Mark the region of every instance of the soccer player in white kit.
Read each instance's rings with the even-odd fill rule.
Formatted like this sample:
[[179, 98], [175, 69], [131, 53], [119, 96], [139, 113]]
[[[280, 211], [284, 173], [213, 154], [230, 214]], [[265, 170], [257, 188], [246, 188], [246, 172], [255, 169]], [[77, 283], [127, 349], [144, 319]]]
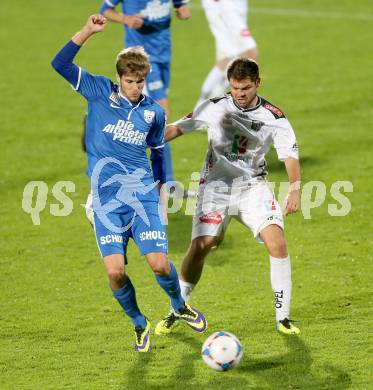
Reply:
[[247, 0], [201, 0], [202, 6], [204, 10], [211, 32], [214, 36], [216, 49], [216, 63], [204, 80], [197, 105], [213, 95], [218, 96], [222, 95], [226, 90], [228, 86], [226, 78], [226, 68], [231, 60], [238, 57], [249, 58], [256, 60], [258, 55], [256, 42], [249, 30], [247, 24], [248, 4]]
[[[166, 139], [170, 140], [207, 126], [208, 138], [208, 150], [201, 176], [196, 212], [193, 220], [192, 241], [182, 264], [180, 276], [180, 284], [183, 297], [187, 303], [191, 292], [199, 280], [202, 272], [205, 258], [213, 247], [217, 247], [222, 240], [231, 218], [235, 218], [252, 231], [256, 240], [265, 244], [270, 258], [270, 277], [273, 290], [277, 331], [286, 334], [299, 334], [299, 329], [289, 320], [292, 282], [290, 259], [285, 242], [283, 216], [297, 211], [300, 206], [300, 168], [297, 141], [291, 125], [281, 110], [256, 94], [260, 84], [259, 69], [255, 61], [248, 59], [236, 59], [230, 65], [227, 72], [231, 92], [219, 98], [204, 101], [193, 113], [166, 127]], [[275, 147], [279, 160], [283, 161], [290, 183], [290, 188], [283, 213], [266, 178], [266, 169], [265, 156], [272, 144]], [[177, 320], [177, 315], [171, 311], [156, 327], [155, 332], [160, 335], [170, 333]]]

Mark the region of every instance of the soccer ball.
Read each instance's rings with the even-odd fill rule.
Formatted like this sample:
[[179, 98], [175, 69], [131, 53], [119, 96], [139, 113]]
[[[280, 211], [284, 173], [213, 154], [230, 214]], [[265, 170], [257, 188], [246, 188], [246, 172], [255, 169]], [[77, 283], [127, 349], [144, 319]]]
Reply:
[[225, 371], [238, 365], [243, 355], [242, 345], [236, 336], [231, 333], [224, 331], [220, 331], [214, 333], [207, 338], [202, 347], [201, 354], [204, 361], [210, 368], [219, 371]]

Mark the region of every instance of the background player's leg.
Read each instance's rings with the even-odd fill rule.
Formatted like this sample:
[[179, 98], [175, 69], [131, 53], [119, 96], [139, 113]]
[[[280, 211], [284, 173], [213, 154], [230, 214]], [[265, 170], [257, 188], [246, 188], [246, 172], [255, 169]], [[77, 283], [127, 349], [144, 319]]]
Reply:
[[214, 93], [218, 96], [225, 92], [222, 87], [219, 91], [216, 87], [223, 84], [226, 77], [225, 74], [225, 69], [230, 59], [223, 59], [225, 60], [218, 61], [214, 67], [210, 70], [204, 81], [202, 85], [201, 90], [200, 96], [197, 105], [198, 105], [210, 97], [214, 97], [210, 94]]
[[120, 254], [112, 254], [103, 258], [110, 285], [114, 296], [125, 312], [130, 318], [132, 323], [136, 326], [146, 327], [146, 320], [144, 316], [141, 312], [137, 304], [135, 289], [125, 272], [124, 259], [124, 255]]

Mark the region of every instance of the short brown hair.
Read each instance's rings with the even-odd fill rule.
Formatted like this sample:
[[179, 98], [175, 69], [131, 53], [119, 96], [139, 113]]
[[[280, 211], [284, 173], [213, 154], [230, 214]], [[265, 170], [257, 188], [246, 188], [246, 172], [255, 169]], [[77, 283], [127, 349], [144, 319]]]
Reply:
[[118, 54], [116, 62], [116, 69], [119, 76], [131, 74], [137, 77], [144, 77], [148, 74], [150, 70], [149, 57], [142, 46], [135, 46], [130, 48], [124, 49]]
[[228, 80], [234, 79], [238, 81], [241, 81], [245, 79], [249, 78], [254, 82], [258, 80], [259, 76], [259, 69], [258, 65], [254, 60], [246, 58], [238, 58], [231, 63], [228, 68], [227, 72], [227, 76]]

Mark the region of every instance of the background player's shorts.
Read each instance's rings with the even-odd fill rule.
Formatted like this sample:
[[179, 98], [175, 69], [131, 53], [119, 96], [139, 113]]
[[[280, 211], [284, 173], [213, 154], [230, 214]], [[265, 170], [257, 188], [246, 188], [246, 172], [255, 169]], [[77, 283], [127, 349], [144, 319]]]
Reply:
[[201, 185], [198, 194], [198, 203], [193, 221], [192, 238], [208, 235], [213, 236], [219, 236], [224, 233], [231, 219], [234, 218], [250, 229], [258, 242], [262, 242], [260, 236], [260, 232], [266, 227], [273, 224], [277, 225], [283, 229], [284, 227], [282, 212], [271, 188], [265, 180], [259, 180], [239, 186], [233, 188], [222, 182], [218, 182]]
[[217, 60], [236, 57], [245, 51], [256, 47], [256, 43], [249, 30], [247, 24], [247, 7], [245, 1], [235, 0], [222, 0], [218, 2], [211, 0], [203, 0], [202, 4], [205, 10], [206, 17], [208, 21], [210, 29], [215, 38], [216, 50], [216, 56]]
[[155, 100], [167, 99], [168, 94], [168, 90], [170, 82], [170, 64], [168, 63], [162, 64], [164, 63], [151, 62], [151, 68], [150, 72], [147, 76], [144, 91], [144, 93], [150, 97]]
[[166, 230], [164, 224], [162, 224], [158, 210], [158, 202], [153, 200], [141, 202], [146, 212], [146, 219], [135, 213], [133, 209], [126, 205], [108, 213], [94, 212], [94, 227], [97, 243], [102, 257], [114, 254], [121, 254], [126, 255], [128, 242], [131, 237], [134, 240], [142, 256], [154, 252], [168, 253], [168, 244]]

